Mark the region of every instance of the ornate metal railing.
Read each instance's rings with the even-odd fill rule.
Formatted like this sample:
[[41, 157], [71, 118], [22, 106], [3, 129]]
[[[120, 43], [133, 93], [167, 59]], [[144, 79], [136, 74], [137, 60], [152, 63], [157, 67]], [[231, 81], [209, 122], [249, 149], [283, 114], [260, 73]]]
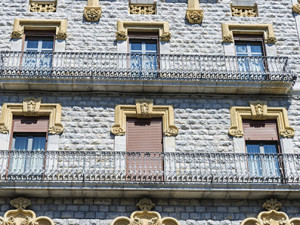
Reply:
[[131, 182], [135, 183], [144, 182], [153, 182], [174, 183], [178, 182], [225, 183], [297, 183], [300, 181], [300, 154], [249, 154], [227, 153], [151, 153], [134, 152], [132, 153], [109, 151], [111, 152], [93, 151], [14, 151], [2, 150], [0, 153], [0, 178], [1, 182], [24, 182], [38, 181], [41, 182], [63, 182], [67, 181], [72, 182], [122, 182], [120, 183]]
[[0, 77], [14, 78], [35, 78], [76, 79], [125, 79], [148, 80], [201, 80], [216, 81], [220, 80], [229, 81], [277, 81], [294, 82], [297, 76], [292, 73], [288, 65], [288, 57], [257, 57], [202, 55], [177, 55], [133, 54], [111, 53], [103, 53], [61, 52], [50, 53], [26, 52], [16, 52], [4, 51], [0, 53]]

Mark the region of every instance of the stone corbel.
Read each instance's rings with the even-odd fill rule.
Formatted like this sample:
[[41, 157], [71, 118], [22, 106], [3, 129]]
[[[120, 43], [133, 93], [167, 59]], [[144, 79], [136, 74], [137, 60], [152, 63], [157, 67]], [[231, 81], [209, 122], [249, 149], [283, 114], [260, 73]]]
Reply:
[[298, 4], [294, 4], [292, 8], [293, 13], [300, 14], [300, 0], [298, 0]]
[[84, 9], [84, 16], [87, 21], [95, 22], [99, 21], [100, 18], [102, 13], [101, 11], [101, 7], [99, 5], [99, 0], [88, 0], [87, 5]]
[[189, 23], [194, 24], [200, 24], [202, 21], [204, 17], [203, 11], [204, 10], [200, 9], [199, 0], [188, 0], [188, 8], [186, 12], [186, 17]]

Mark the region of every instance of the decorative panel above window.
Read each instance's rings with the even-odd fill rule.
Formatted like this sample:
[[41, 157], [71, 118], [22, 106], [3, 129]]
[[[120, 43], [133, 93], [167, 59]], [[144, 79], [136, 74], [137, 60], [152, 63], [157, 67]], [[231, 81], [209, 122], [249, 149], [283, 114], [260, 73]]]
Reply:
[[257, 4], [256, 4], [252, 6], [236, 6], [231, 4], [231, 10], [232, 16], [237, 17], [257, 17], [258, 15]]
[[243, 128], [243, 120], [277, 120], [277, 126], [278, 132], [281, 137], [288, 138], [292, 138], [295, 132], [293, 128], [289, 124], [287, 113], [287, 110], [283, 107], [268, 107], [265, 102], [257, 101], [255, 102], [249, 102], [250, 107], [231, 107], [230, 111], [231, 119], [231, 126], [229, 130], [229, 135], [236, 137], [242, 137], [246, 134]]
[[15, 19], [14, 24], [13, 30], [10, 38], [19, 39], [23, 38], [24, 32], [28, 30], [41, 31], [54, 31], [56, 39], [66, 39], [67, 37], [67, 20], [58, 20], [38, 19]]
[[129, 10], [130, 14], [139, 14], [152, 15], [157, 14], [157, 12], [156, 7], [157, 7], [155, 2], [151, 4], [147, 4], [135, 3], [130, 2], [129, 5]]
[[29, 7], [29, 11], [32, 12], [56, 12], [57, 6], [57, 0], [30, 0]]
[[24, 116], [45, 117], [49, 118], [48, 130], [49, 134], [61, 134], [63, 131], [63, 126], [61, 123], [61, 114], [62, 110], [60, 104], [45, 103], [41, 103], [41, 98], [24, 98], [23, 103], [4, 103], [1, 108], [0, 127], [0, 133], [9, 133], [11, 130], [14, 116]]

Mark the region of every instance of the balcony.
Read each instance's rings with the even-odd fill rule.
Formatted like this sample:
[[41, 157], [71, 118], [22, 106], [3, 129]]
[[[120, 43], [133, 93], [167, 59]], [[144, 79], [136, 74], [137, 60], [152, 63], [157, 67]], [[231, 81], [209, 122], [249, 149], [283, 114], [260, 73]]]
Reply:
[[0, 196], [5, 196], [19, 194], [25, 194], [33, 196], [91, 196], [134, 197], [146, 195], [157, 197], [167, 196], [191, 198], [195, 197], [234, 198], [244, 197], [251, 198], [262, 197], [268, 195], [289, 198], [299, 198], [300, 182], [300, 154], [249, 154], [227, 153], [145, 153], [141, 152], [131, 153], [111, 151], [110, 152], [94, 151], [15, 151], [1, 150], [0, 155]]
[[296, 77], [290, 70], [287, 57], [257, 57], [198, 55], [153, 55], [106, 53], [57, 52], [53, 53], [21, 52], [0, 52], [0, 84], [2, 90], [43, 90], [68, 91], [101, 91], [150, 92], [203, 93], [258, 94], [286, 94], [295, 83]]

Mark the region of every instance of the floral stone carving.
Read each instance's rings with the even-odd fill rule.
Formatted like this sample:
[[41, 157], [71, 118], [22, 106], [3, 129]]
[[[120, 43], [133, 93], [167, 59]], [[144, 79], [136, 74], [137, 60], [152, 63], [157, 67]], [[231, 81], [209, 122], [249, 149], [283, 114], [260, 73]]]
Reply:
[[158, 212], [152, 211], [148, 211], [151, 210], [154, 206], [154, 204], [148, 199], [141, 199], [137, 205], [139, 207], [143, 210], [141, 211], [136, 211], [131, 214], [130, 218], [126, 217], [119, 217], [113, 220], [112, 224], [110, 225], [163, 225], [179, 225], [179, 222], [175, 219], [171, 217], [169, 217], [161, 218], [161, 216]]
[[298, 4], [294, 4], [292, 8], [293, 13], [295, 13], [300, 14], [300, 0], [298, 0]]
[[204, 15], [203, 10], [199, 9], [188, 9], [186, 12], [186, 17], [189, 23], [193, 24], [197, 24], [201, 23], [204, 17]]
[[36, 2], [32, 2], [30, 5], [30, 12], [56, 12], [56, 3], [51, 3], [45, 4]]
[[28, 199], [22, 197], [11, 200], [10, 204], [17, 209], [13, 210], [10, 210], [5, 213], [4, 217], [0, 217], [0, 224], [3, 225], [33, 225], [31, 224], [38, 225], [54, 225], [54, 222], [48, 217], [43, 216], [39, 217], [36, 217], [36, 213], [30, 210], [26, 210], [26, 206], [27, 207], [31, 205], [31, 201]]
[[290, 219], [289, 218], [284, 212], [278, 212], [279, 208], [281, 208], [281, 203], [276, 200], [272, 199], [264, 203], [263, 207], [267, 209], [269, 211], [264, 211], [260, 213], [259, 214], [257, 218], [248, 218], [244, 220], [241, 224], [242, 225], [287, 225], [291, 224], [296, 225], [300, 225], [300, 218], [296, 218]]
[[100, 19], [102, 13], [101, 11], [101, 7], [85, 7], [84, 10], [84, 17], [85, 17], [87, 21], [96, 22]]

